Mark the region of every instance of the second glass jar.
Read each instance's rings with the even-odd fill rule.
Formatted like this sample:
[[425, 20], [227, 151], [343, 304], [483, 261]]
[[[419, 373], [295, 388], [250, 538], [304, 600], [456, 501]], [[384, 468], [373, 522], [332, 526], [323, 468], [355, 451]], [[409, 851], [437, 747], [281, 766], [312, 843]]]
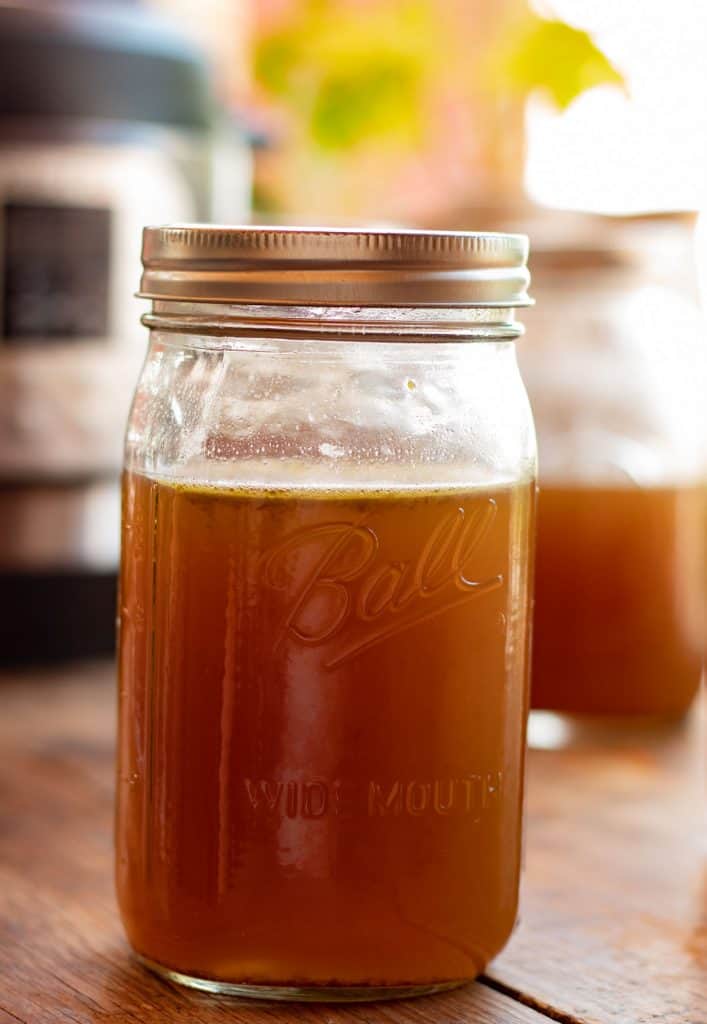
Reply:
[[707, 439], [703, 392], [706, 374], [704, 327], [689, 290], [690, 238], [681, 221], [586, 217], [578, 248], [550, 247], [536, 251], [534, 272], [539, 301], [528, 320], [528, 332], [520, 358], [539, 430], [540, 468], [532, 686], [532, 707], [559, 712], [672, 719], [687, 712], [699, 688], [705, 640], [705, 541], [707, 537]]

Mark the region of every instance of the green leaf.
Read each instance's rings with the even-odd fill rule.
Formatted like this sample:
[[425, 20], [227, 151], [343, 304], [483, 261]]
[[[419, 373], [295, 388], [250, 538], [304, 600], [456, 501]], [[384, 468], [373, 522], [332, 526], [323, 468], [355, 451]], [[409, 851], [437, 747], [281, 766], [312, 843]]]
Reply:
[[564, 109], [578, 96], [588, 89], [604, 84], [624, 85], [623, 77], [586, 32], [555, 20], [547, 20], [531, 15], [505, 41], [493, 59], [492, 74], [497, 90], [526, 94], [539, 90], [546, 92], [559, 109]]
[[424, 83], [433, 76], [444, 47], [436, 32], [433, 10], [428, 0], [405, 0], [358, 9], [343, 7], [329, 0], [304, 0], [292, 17], [256, 43], [254, 75], [262, 87], [286, 106], [307, 129], [313, 145], [326, 150], [349, 150], [372, 139], [409, 146], [418, 142], [421, 132], [421, 99]]
[[413, 137], [418, 127], [418, 78], [415, 68], [405, 61], [381, 55], [363, 66], [344, 73], [333, 72], [320, 82], [311, 115], [311, 133], [315, 142], [323, 148], [334, 149], [349, 148], [366, 139], [379, 136]]
[[287, 94], [288, 85], [292, 72], [301, 58], [300, 43], [296, 35], [290, 32], [277, 32], [260, 40], [255, 52], [254, 61], [254, 70], [256, 78], [263, 87], [272, 94], [279, 97]]

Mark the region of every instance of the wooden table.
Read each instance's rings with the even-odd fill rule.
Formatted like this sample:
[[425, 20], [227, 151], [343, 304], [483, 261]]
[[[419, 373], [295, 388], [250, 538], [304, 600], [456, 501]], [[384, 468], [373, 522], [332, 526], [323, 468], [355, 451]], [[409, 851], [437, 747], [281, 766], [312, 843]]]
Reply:
[[101, 665], [52, 674], [0, 678], [0, 1024], [93, 1024], [265, 1022], [438, 1022], [442, 1024], [535, 1024], [707, 1024], [707, 893], [703, 791], [705, 768], [701, 747], [702, 717], [699, 710], [683, 725], [666, 732], [610, 727], [577, 731], [565, 749], [534, 750], [530, 753], [526, 860], [521, 924], [508, 947], [482, 980], [455, 992], [406, 1002], [342, 1007], [272, 1004], [225, 1000], [180, 990], [152, 977], [133, 962], [123, 938], [112, 891], [113, 670]]

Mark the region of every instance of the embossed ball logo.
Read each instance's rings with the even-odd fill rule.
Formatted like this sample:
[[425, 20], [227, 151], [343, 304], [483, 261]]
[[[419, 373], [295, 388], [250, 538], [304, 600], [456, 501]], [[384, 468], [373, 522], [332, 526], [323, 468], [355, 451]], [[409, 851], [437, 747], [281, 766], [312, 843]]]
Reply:
[[415, 557], [408, 560], [389, 560], [374, 528], [363, 519], [357, 522], [335, 521], [293, 531], [262, 558], [262, 579], [272, 589], [289, 592], [286, 611], [273, 639], [275, 650], [288, 638], [304, 645], [326, 647], [325, 667], [334, 668], [388, 638], [441, 615], [502, 585], [504, 576], [499, 574], [476, 579], [473, 558], [492, 526], [498, 510], [493, 497], [469, 510], [459, 505], [437, 522]]

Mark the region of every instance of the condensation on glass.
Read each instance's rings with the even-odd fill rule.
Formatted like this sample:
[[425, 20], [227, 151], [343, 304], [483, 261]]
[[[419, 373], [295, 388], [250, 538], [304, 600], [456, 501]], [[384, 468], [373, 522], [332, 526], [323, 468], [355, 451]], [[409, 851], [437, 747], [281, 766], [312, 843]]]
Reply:
[[528, 402], [516, 365], [514, 308], [527, 304], [526, 238], [512, 235], [194, 227], [146, 229], [142, 294], [153, 300], [149, 351], [133, 404], [126, 446], [120, 610], [120, 721], [117, 823], [117, 885], [123, 922], [134, 950], [148, 966], [176, 981], [217, 992], [296, 999], [372, 999], [431, 991], [471, 980], [505, 944], [516, 922], [528, 677], [529, 569], [534, 504], [535, 442]]

